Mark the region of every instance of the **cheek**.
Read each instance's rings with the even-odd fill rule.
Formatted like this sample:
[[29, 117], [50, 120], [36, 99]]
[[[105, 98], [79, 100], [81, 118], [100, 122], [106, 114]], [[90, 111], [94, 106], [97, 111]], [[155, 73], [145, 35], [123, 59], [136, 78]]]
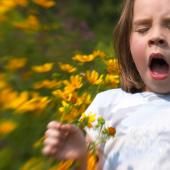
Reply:
[[135, 36], [132, 36], [130, 42], [130, 46], [132, 57], [138, 69], [144, 61], [145, 55], [146, 54], [145, 47], [145, 43], [141, 40]]

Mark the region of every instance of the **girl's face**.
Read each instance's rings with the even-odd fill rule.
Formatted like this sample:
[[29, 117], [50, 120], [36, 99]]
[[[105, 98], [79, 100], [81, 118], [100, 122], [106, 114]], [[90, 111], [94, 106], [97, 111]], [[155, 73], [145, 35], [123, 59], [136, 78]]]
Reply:
[[146, 86], [146, 90], [155, 92], [160, 93], [170, 93], [170, 9], [169, 0], [135, 0], [134, 7], [132, 25], [132, 29], [130, 39], [130, 47], [132, 56], [138, 71], [140, 75]]

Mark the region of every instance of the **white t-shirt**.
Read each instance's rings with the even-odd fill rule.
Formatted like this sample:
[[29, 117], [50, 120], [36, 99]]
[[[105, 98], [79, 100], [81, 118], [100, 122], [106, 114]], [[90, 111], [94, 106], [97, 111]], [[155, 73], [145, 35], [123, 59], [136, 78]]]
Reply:
[[[93, 101], [86, 111], [86, 114], [91, 113], [91, 112], [103, 117], [108, 125], [116, 128], [116, 133], [115, 137], [110, 139], [102, 146], [105, 158], [104, 166], [103, 170], [170, 170], [170, 95], [162, 95], [149, 92], [136, 93], [134, 94], [128, 93], [120, 89], [112, 89], [98, 94]], [[90, 129], [86, 129], [88, 135], [94, 140], [97, 138], [98, 132], [92, 128], [88, 128]]]

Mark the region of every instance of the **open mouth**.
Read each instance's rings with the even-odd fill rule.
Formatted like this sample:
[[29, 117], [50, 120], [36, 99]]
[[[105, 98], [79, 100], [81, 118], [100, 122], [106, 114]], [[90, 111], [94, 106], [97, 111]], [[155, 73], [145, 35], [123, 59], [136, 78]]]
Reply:
[[162, 80], [166, 78], [167, 78], [169, 71], [170, 66], [169, 66], [168, 62], [167, 62], [162, 54], [152, 54], [150, 57], [149, 67], [151, 71], [151, 74], [153, 78], [158, 80]]

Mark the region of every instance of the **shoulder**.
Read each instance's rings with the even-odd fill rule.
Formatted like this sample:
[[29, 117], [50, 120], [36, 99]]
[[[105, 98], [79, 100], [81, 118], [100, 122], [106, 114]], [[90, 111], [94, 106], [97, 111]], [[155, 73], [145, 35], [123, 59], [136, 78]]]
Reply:
[[114, 102], [118, 100], [122, 97], [128, 95], [128, 93], [119, 88], [116, 89], [112, 89], [101, 92], [97, 94], [94, 100], [99, 101], [97, 102], [102, 102], [104, 101], [106, 103], [111, 102], [109, 101]]
[[115, 89], [112, 89], [108, 90], [98, 93], [88, 108], [87, 107], [86, 113], [89, 112], [93, 112], [98, 113], [102, 112], [103, 114], [107, 109], [107, 112], [109, 108], [109, 111], [112, 107], [121, 101], [121, 98], [124, 98], [124, 96], [128, 95], [126, 92], [119, 88]]
[[96, 95], [102, 97], [104, 96], [109, 97], [113, 97], [114, 96], [115, 98], [115, 94], [117, 96], [121, 95], [125, 95], [127, 92], [124, 91], [120, 88], [114, 88], [116, 89], [111, 89], [104, 91], [101, 92]]

